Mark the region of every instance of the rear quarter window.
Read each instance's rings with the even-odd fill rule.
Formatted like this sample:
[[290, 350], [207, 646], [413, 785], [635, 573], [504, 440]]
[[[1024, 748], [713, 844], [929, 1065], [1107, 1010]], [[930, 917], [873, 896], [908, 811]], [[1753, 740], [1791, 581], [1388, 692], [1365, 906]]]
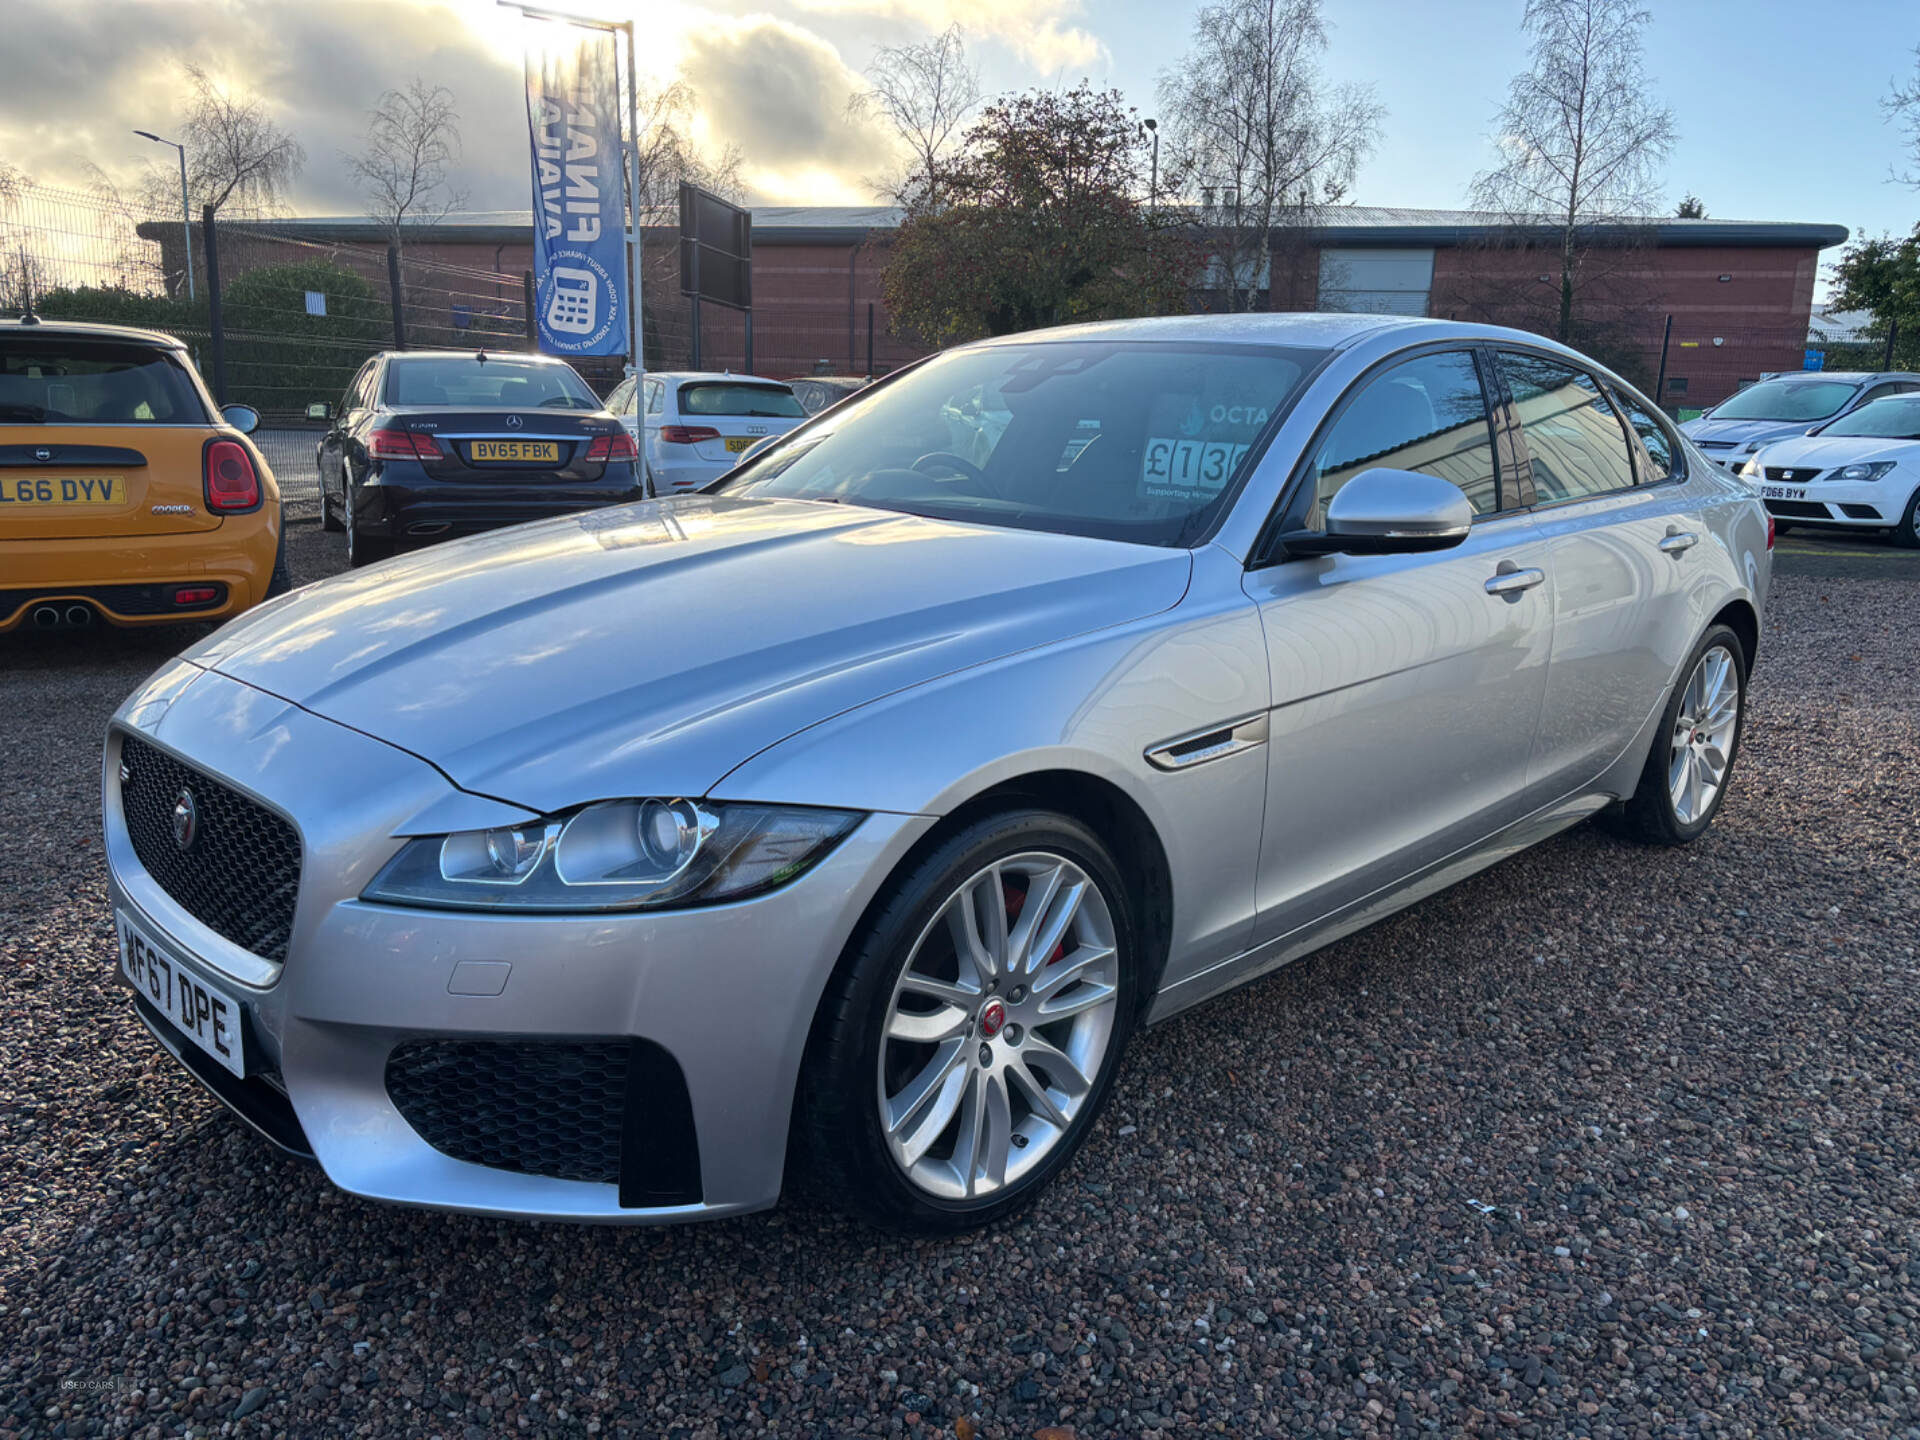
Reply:
[[208, 424], [212, 422], [182, 361], [170, 351], [155, 346], [58, 336], [24, 338], [14, 334], [0, 338], [0, 424]]

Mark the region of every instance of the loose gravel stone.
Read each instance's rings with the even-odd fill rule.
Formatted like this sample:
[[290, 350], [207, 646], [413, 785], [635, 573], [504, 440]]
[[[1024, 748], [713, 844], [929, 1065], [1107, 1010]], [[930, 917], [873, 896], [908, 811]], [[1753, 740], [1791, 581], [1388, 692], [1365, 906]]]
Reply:
[[[338, 1195], [311, 1166], [279, 1156], [199, 1091], [134, 1022], [119, 988], [98, 843], [98, 744], [105, 720], [129, 689], [190, 637], [85, 635], [1, 641], [0, 956], [0, 1434], [776, 1437], [1514, 1434], [1518, 1436], [1904, 1435], [1920, 1424], [1916, 1102], [1920, 609], [1906, 580], [1778, 578], [1733, 791], [1713, 831], [1687, 850], [1641, 850], [1583, 826], [1220, 1003], [1137, 1037], [1086, 1153], [1023, 1220], [945, 1244], [883, 1237], [798, 1205], [736, 1221], [670, 1230], [585, 1229], [400, 1211]], [[296, 575], [338, 568], [338, 538], [294, 529]]]

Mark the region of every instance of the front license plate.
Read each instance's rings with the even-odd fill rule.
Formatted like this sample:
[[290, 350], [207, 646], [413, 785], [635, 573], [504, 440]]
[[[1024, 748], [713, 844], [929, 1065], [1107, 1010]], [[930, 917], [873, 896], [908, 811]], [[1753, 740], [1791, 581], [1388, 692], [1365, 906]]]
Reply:
[[100, 475], [74, 476], [32, 474], [28, 475], [0, 475], [0, 505], [15, 504], [39, 506], [124, 504], [127, 498], [126, 479], [121, 475]]
[[182, 966], [163, 948], [143, 934], [124, 912], [116, 912], [116, 918], [122, 971], [179, 1033], [239, 1078], [246, 1076], [243, 1038], [243, 1006], [229, 995]]
[[500, 441], [476, 440], [471, 443], [471, 456], [475, 463], [557, 463], [560, 458], [560, 448], [557, 442], [532, 441]]
[[1807, 492], [1805, 488], [1772, 485], [1762, 487], [1762, 497], [1769, 499], [1794, 500], [1802, 500], [1806, 498]]
[[761, 437], [728, 437], [724, 442], [726, 450], [731, 453], [742, 453], [756, 444]]

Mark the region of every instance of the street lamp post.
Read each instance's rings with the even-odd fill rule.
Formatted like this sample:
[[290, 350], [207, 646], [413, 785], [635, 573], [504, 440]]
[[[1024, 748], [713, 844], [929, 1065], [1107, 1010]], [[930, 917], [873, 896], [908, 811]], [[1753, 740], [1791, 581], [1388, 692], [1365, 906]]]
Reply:
[[1157, 182], [1159, 139], [1157, 121], [1153, 118], [1147, 118], [1142, 123], [1152, 138], [1152, 153], [1150, 175], [1150, 190], [1149, 209], [1151, 214], [1157, 210]]
[[180, 176], [187, 289], [190, 303], [196, 300], [192, 250], [191, 217], [188, 193], [185, 153], [185, 144], [168, 140], [153, 133], [142, 130], [134, 130], [137, 136], [174, 148], [178, 151]]

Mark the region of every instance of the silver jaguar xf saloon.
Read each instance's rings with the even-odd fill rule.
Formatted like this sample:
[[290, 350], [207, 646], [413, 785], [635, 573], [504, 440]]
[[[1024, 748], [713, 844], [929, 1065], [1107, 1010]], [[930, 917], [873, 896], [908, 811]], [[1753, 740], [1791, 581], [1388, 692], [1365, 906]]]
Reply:
[[1009, 337], [945, 352], [814, 418], [703, 492], [540, 522], [412, 555], [296, 591], [219, 630], [154, 675], [117, 711], [104, 749], [104, 819], [122, 974], [152, 1035], [229, 1107], [358, 1196], [494, 1215], [659, 1224], [770, 1207], [789, 1177], [887, 1227], [943, 1232], [992, 1222], [1035, 1198], [1088, 1138], [1133, 1031], [1250, 980], [1590, 816], [1652, 844], [1694, 840], [1726, 798], [1769, 578], [1770, 522], [1753, 490], [1708, 462], [1642, 394], [1578, 353], [1516, 331], [1377, 316], [1245, 315], [1102, 324]]

